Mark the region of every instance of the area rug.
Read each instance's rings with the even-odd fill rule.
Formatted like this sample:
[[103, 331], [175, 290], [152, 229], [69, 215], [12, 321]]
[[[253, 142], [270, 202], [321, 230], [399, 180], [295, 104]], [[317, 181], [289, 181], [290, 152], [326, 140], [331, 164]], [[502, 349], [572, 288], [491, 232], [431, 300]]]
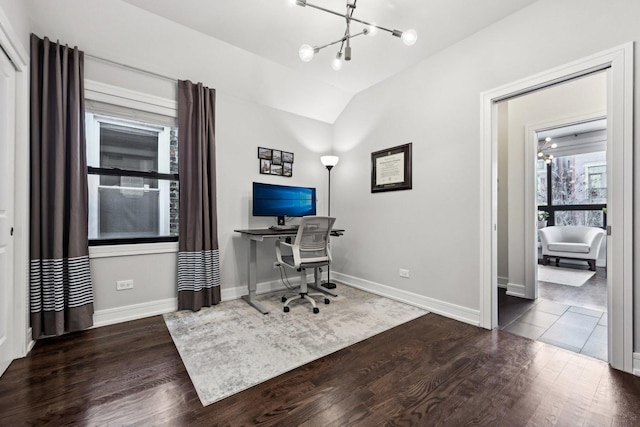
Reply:
[[570, 286], [579, 287], [583, 285], [589, 279], [596, 273], [594, 271], [584, 270], [579, 270], [556, 267], [548, 266], [538, 265], [538, 281], [542, 281], [552, 283]]
[[203, 309], [198, 312], [182, 311], [164, 315], [165, 322], [201, 401], [205, 406], [300, 366], [389, 329], [424, 315], [427, 311], [340, 284], [336, 291], [339, 297], [329, 297], [331, 304], [319, 303], [320, 312], [314, 315], [309, 304], [290, 303], [290, 313], [283, 313], [281, 298], [284, 292], [276, 292], [258, 296], [258, 301], [270, 312], [266, 315], [262, 314], [242, 300], [227, 301], [213, 307]]

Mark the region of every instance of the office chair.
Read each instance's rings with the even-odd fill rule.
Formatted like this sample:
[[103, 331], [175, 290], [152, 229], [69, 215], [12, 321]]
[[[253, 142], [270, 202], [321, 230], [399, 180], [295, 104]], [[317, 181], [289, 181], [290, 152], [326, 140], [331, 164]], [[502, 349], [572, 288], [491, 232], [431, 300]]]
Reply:
[[[312, 297], [317, 296], [326, 296], [322, 293], [308, 293], [306, 269], [316, 269], [330, 264], [332, 259], [329, 247], [329, 236], [336, 218], [316, 216], [306, 216], [302, 219], [293, 244], [280, 240], [276, 240], [276, 251], [277, 259], [280, 264], [300, 272], [300, 287], [299, 294], [289, 298], [283, 295], [284, 312], [289, 312], [289, 305], [291, 301], [298, 299], [306, 300], [311, 303], [314, 313], [318, 313], [319, 309]], [[314, 274], [316, 287], [320, 285], [320, 274]], [[331, 301], [325, 297], [323, 302], [328, 305]]]

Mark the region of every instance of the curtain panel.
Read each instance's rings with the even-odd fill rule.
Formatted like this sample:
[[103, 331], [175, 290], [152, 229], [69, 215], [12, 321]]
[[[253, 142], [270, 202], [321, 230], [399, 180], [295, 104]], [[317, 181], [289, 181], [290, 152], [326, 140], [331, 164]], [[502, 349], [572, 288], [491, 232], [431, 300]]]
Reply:
[[179, 80], [178, 84], [179, 166], [180, 188], [180, 209], [178, 271], [178, 310], [199, 310], [204, 306], [211, 306], [219, 303], [221, 299], [217, 225], [215, 135], [215, 90], [187, 81]]
[[93, 296], [88, 253], [88, 201], [84, 109], [84, 54], [77, 49], [51, 42], [47, 37], [43, 40], [32, 34], [31, 39], [30, 160], [30, 301], [31, 323], [34, 338], [85, 329], [93, 325]]

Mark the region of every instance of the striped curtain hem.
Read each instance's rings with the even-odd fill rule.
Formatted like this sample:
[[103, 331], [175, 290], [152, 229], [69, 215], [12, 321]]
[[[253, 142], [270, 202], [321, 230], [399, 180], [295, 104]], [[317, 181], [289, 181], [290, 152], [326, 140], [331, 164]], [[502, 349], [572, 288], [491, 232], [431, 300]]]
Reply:
[[183, 310], [187, 309], [197, 311], [202, 307], [214, 305], [219, 303], [221, 299], [220, 292], [220, 282], [219, 250], [206, 250], [194, 252], [178, 252], [178, 309]]
[[[93, 326], [93, 291], [90, 271], [89, 256], [84, 256], [73, 258], [49, 259], [34, 259], [30, 261], [30, 308], [34, 338], [44, 335], [59, 335], [65, 332], [84, 329]], [[72, 316], [67, 316], [72, 313], [76, 313]], [[44, 327], [42, 320], [45, 320]]]

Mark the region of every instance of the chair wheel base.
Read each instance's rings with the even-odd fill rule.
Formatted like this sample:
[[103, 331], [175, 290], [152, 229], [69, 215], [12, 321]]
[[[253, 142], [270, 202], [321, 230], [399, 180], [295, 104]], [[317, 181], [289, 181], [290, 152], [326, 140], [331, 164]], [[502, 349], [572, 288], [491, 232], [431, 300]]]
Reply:
[[326, 298], [324, 300], [324, 304], [330, 304], [330, 300]]
[[288, 307], [284, 307], [284, 311], [285, 313], [290, 311], [290, 308]]
[[319, 308], [315, 307], [313, 309], [313, 313], [315, 314], [319, 313]]

